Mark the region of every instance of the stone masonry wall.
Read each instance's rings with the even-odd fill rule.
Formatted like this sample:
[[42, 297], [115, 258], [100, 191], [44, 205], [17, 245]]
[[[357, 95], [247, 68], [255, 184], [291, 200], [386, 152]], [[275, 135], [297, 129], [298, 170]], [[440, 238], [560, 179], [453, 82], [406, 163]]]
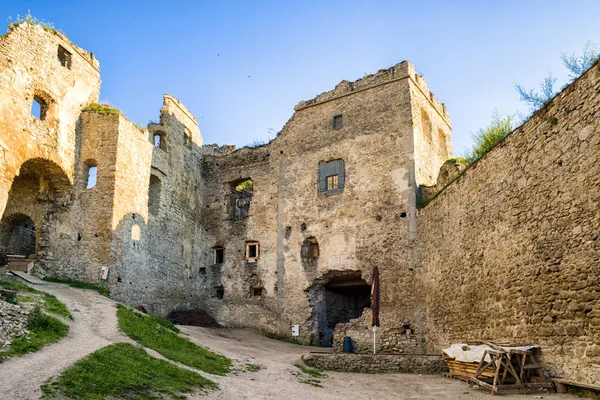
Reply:
[[600, 383], [600, 217], [600, 124], [600, 67], [597, 62], [589, 71], [559, 94], [547, 105], [468, 170], [419, 213], [418, 237], [422, 247], [421, 257], [426, 274], [424, 290], [427, 294], [427, 313], [430, 350], [436, 351], [454, 342], [493, 340], [517, 343], [536, 343], [542, 346], [543, 359], [554, 373], [573, 380], [596, 384]]
[[410, 355], [393, 354], [395, 355], [375, 354], [319, 354], [311, 353], [310, 355], [303, 357], [303, 361], [308, 365], [317, 369], [344, 372], [369, 373], [408, 373], [431, 374], [438, 374], [447, 370], [443, 361], [441, 355], [414, 354]]

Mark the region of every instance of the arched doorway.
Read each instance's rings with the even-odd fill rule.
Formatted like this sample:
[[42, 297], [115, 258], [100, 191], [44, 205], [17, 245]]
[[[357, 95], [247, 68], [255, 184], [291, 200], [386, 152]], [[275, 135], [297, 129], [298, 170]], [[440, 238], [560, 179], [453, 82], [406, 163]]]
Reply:
[[27, 257], [34, 255], [43, 264], [50, 255], [54, 261], [64, 256], [64, 252], [58, 251], [56, 245], [64, 231], [57, 232], [56, 225], [58, 221], [64, 222], [69, 214], [72, 196], [72, 184], [62, 168], [50, 160], [35, 158], [24, 162], [16, 173], [9, 191], [6, 206], [0, 221], [0, 250], [7, 253]]
[[18, 213], [7, 216], [0, 221], [0, 250], [8, 254], [25, 256], [26, 257], [36, 253], [36, 230], [34, 221], [28, 216], [24, 214]]

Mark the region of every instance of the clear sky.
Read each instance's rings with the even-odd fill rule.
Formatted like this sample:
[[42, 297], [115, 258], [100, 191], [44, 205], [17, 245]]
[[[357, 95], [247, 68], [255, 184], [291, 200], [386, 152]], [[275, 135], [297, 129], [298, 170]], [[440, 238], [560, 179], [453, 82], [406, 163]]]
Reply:
[[600, 1], [554, 0], [532, 1], [399, 1], [326, 1], [201, 1], [185, 0], [137, 1], [132, 0], [72, 1], [0, 0], [0, 9], [6, 20], [30, 12], [36, 17], [52, 23], [78, 45], [94, 53], [100, 62], [102, 78], [101, 100], [120, 108], [132, 121], [143, 125], [158, 119], [163, 93], [169, 93], [180, 99], [197, 118], [205, 143], [245, 145], [279, 130], [291, 116], [296, 103], [334, 88], [342, 79], [354, 80], [407, 59], [411, 61], [440, 101], [446, 103], [451, 116], [454, 153], [459, 155], [470, 143], [470, 134], [489, 123], [495, 107], [502, 113], [527, 112], [527, 106], [520, 102], [513, 87], [516, 80], [527, 87], [536, 87], [550, 67], [562, 86], [568, 78], [560, 60], [561, 51], [579, 51], [587, 40], [600, 41]]

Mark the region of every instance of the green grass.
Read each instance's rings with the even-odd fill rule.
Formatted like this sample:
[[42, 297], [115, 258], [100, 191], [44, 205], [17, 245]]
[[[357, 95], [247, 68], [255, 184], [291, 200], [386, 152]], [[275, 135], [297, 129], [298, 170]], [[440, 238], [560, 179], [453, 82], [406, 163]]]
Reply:
[[29, 313], [27, 328], [31, 332], [24, 336], [18, 338], [13, 341], [9, 350], [0, 353], [0, 363], [12, 356], [18, 356], [37, 351], [48, 344], [56, 342], [68, 334], [69, 328], [64, 324], [56, 318], [44, 314], [38, 306]]
[[191, 342], [187, 339], [177, 335], [178, 330], [168, 321], [163, 318], [143, 314], [126, 307], [119, 305], [117, 313], [120, 329], [131, 338], [146, 347], [151, 348], [167, 358], [212, 374], [224, 375], [230, 370], [231, 360], [221, 355], [216, 354]]
[[[61, 316], [65, 318], [72, 319], [72, 316], [64, 304], [57, 299], [54, 295], [34, 289], [27, 285], [22, 283], [5, 280], [0, 280], [0, 286], [5, 288], [28, 293], [39, 295], [44, 299], [44, 308], [47, 312]], [[27, 298], [32, 300], [34, 300], [28, 296]]]
[[98, 113], [109, 114], [121, 114], [121, 111], [107, 104], [105, 104], [91, 103], [82, 110], [85, 111], [89, 111]]
[[271, 339], [285, 342], [298, 345], [303, 345], [299, 340], [295, 338], [291, 338], [287, 336], [271, 332], [263, 332], [263, 334], [267, 337]]
[[67, 279], [60, 279], [53, 277], [43, 277], [42, 280], [55, 283], [63, 283], [75, 288], [85, 289], [97, 291], [100, 294], [108, 297], [110, 293], [108, 289], [90, 283]]
[[322, 373], [322, 372], [316, 369], [304, 366], [300, 364], [293, 364], [298, 368], [302, 371], [302, 372], [315, 378], [321, 378], [326, 377], [326, 374]]
[[217, 389], [217, 384], [193, 372], [174, 365], [166, 361], [153, 358], [142, 349], [127, 343], [117, 343], [105, 347], [78, 361], [70, 368], [53, 381], [45, 383], [41, 387], [45, 400], [57, 397], [63, 398], [87, 400], [108, 399], [159, 399], [167, 397], [178, 399], [185, 399], [184, 393], [188, 393], [200, 388], [209, 389]]
[[301, 383], [310, 385], [314, 387], [323, 388], [325, 387], [321, 384], [322, 382], [316, 379], [314, 379], [308, 378], [310, 379], [305, 379], [298, 381]]
[[255, 364], [251, 364], [247, 363], [245, 366], [245, 371], [252, 372], [257, 372], [261, 370], [262, 369], [260, 365]]
[[21, 295], [17, 297], [18, 301], [21, 302], [25, 303], [34, 302], [36, 301], [34, 297], [30, 296]]

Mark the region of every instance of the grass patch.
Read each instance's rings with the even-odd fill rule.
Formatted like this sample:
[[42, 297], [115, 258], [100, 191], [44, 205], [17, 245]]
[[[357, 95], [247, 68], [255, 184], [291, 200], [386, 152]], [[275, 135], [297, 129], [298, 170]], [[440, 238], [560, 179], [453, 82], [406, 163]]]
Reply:
[[87, 111], [98, 113], [107, 114], [121, 114], [121, 111], [107, 104], [104, 104], [92, 103], [88, 105], [83, 109], [84, 112]]
[[218, 385], [196, 373], [174, 365], [166, 361], [156, 359], [147, 354], [144, 350], [127, 343], [116, 343], [98, 350], [87, 357], [79, 361], [53, 381], [43, 384], [41, 388], [45, 399], [58, 397], [74, 399], [91, 400], [108, 398], [133, 399], [160, 399], [166, 396], [176, 399], [186, 398], [182, 393], [188, 393], [200, 388], [211, 389], [216, 389]]
[[293, 364], [298, 368], [302, 371], [302, 372], [315, 378], [323, 378], [327, 375], [318, 370], [313, 368], [307, 367], [303, 365], [299, 364]]
[[322, 382], [316, 379], [305, 379], [298, 381], [301, 383], [310, 385], [314, 387], [323, 388], [325, 387], [321, 384]]
[[46, 345], [52, 343], [57, 342], [62, 338], [67, 335], [69, 328], [59, 320], [51, 316], [44, 314], [38, 306], [29, 313], [27, 328], [31, 332], [24, 336], [18, 338], [13, 341], [9, 350], [0, 353], [0, 363], [9, 357], [14, 356], [18, 356], [37, 351]]
[[245, 366], [245, 371], [250, 372], [257, 372], [261, 370], [262, 369], [261, 366], [260, 366], [256, 364], [251, 364], [247, 363]]
[[[9, 289], [16, 290], [16, 291], [29, 293], [41, 296], [43, 299], [43, 306], [44, 310], [50, 313], [58, 315], [68, 319], [72, 319], [72, 316], [64, 304], [57, 299], [54, 295], [41, 291], [35, 289], [25, 284], [17, 282], [5, 280], [0, 280], [0, 286]], [[30, 296], [18, 296], [17, 298], [24, 302], [31, 302], [35, 301], [34, 297]]]
[[231, 360], [221, 355], [216, 354], [191, 342], [187, 339], [177, 335], [178, 330], [171, 322], [163, 318], [143, 314], [126, 307], [119, 305], [117, 313], [120, 329], [131, 338], [141, 344], [158, 352], [167, 358], [201, 370], [211, 374], [224, 375], [230, 370]]
[[43, 277], [42, 280], [55, 283], [61, 283], [69, 285], [71, 287], [92, 290], [96, 291], [102, 295], [108, 297], [110, 293], [108, 289], [90, 283], [84, 282], [68, 279], [60, 279], [53, 277]]
[[33, 297], [29, 296], [21, 295], [17, 297], [18, 301], [21, 302], [25, 303], [34, 302], [36, 301]]
[[271, 339], [285, 342], [298, 345], [303, 345], [299, 340], [295, 338], [291, 338], [287, 336], [271, 332], [263, 332], [263, 334], [267, 337]]

